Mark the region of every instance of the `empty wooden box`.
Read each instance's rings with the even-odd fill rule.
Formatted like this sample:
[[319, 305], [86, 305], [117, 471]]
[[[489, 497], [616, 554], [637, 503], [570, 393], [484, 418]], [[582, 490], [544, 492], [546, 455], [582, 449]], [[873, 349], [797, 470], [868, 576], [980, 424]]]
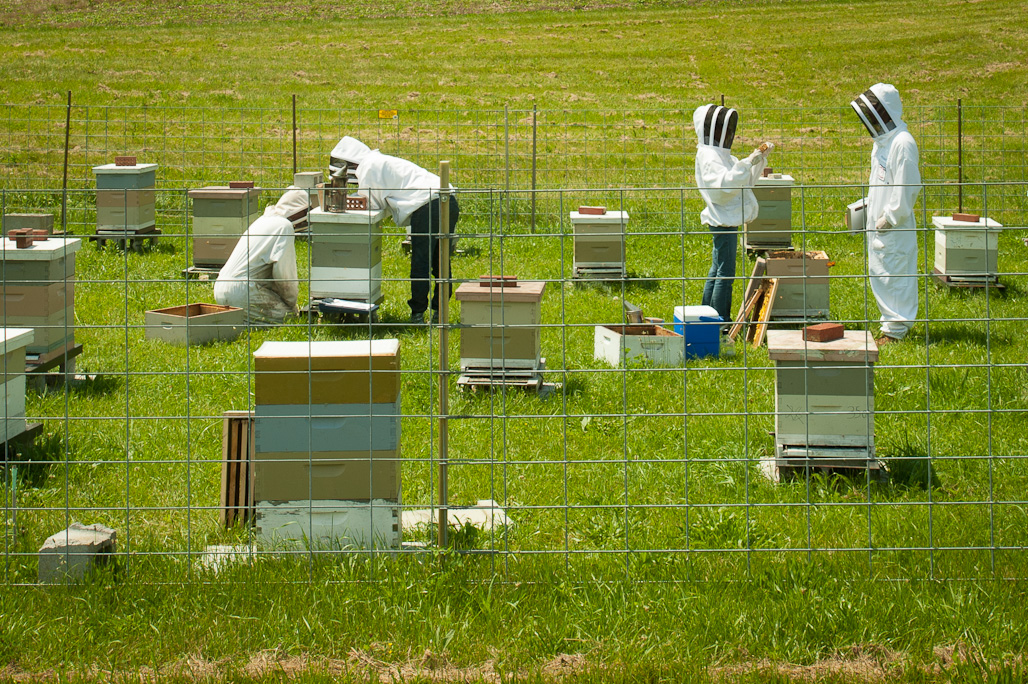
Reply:
[[872, 459], [874, 446], [874, 365], [878, 357], [878, 350], [870, 332], [846, 330], [843, 338], [823, 343], [804, 341], [802, 330], [770, 330], [767, 334], [768, 355], [775, 362], [776, 376], [775, 440], [778, 457], [798, 456], [850, 456], [854, 450]]
[[385, 210], [353, 210], [342, 213], [327, 212], [318, 207], [309, 214], [311, 242], [310, 295], [315, 299], [331, 297], [377, 303], [382, 301], [382, 243], [381, 223], [385, 215]]
[[7, 238], [2, 239], [2, 260], [0, 275], [3, 279], [3, 296], [0, 302], [0, 314], [8, 327], [34, 328], [34, 338], [27, 346], [27, 354], [43, 356], [61, 352], [66, 348], [74, 345], [74, 309], [75, 255], [81, 247], [81, 240], [74, 238], [51, 237], [45, 240], [35, 241], [30, 246], [19, 249], [14, 241]]
[[777, 248], [790, 247], [792, 240], [791, 220], [792, 206], [791, 192], [795, 181], [790, 175], [774, 173], [757, 179], [753, 191], [758, 203], [758, 215], [756, 219], [746, 224], [744, 230], [744, 241], [747, 248]]
[[629, 215], [622, 211], [609, 211], [604, 214], [583, 214], [577, 211], [571, 211], [570, 216], [573, 231], [574, 249], [573, 265], [575, 274], [581, 276], [588, 276], [590, 271], [603, 272], [624, 277], [626, 256], [625, 252], [626, 234]]
[[545, 282], [528, 282], [506, 279], [484, 277], [477, 282], [462, 283], [454, 294], [461, 305], [461, 369], [541, 369], [541, 301], [545, 288]]
[[205, 303], [191, 304], [165, 308], [145, 312], [145, 339], [160, 339], [175, 346], [184, 346], [221, 340], [226, 341], [235, 339], [245, 327], [245, 312], [241, 308]]
[[778, 279], [777, 293], [770, 316], [774, 321], [786, 318], [827, 318], [830, 312], [829, 303], [829, 256], [823, 251], [813, 251], [805, 252], [783, 250], [769, 253], [766, 259], [766, 277]]
[[682, 335], [656, 324], [595, 326], [594, 343], [594, 359], [604, 360], [614, 368], [636, 366], [678, 367], [684, 365], [685, 341]]
[[2, 329], [0, 337], [0, 355], [2, 355], [3, 389], [3, 404], [0, 409], [0, 443], [4, 443], [24, 432], [27, 426], [25, 418], [26, 404], [25, 396], [26, 390], [26, 347], [33, 339], [32, 329], [7, 327]]
[[193, 265], [200, 267], [220, 267], [226, 263], [240, 237], [261, 214], [259, 208], [260, 188], [232, 188], [224, 186], [210, 186], [187, 191], [192, 203], [192, 235]]
[[152, 232], [155, 228], [156, 219], [155, 206], [155, 175], [158, 164], [141, 164], [127, 165], [107, 164], [93, 168], [96, 178], [97, 233], [141, 233]]
[[977, 222], [960, 221], [947, 217], [932, 217], [935, 230], [935, 270], [940, 274], [958, 279], [981, 280], [988, 278], [995, 278], [998, 268], [998, 236], [1003, 226], [990, 218], [980, 218]]

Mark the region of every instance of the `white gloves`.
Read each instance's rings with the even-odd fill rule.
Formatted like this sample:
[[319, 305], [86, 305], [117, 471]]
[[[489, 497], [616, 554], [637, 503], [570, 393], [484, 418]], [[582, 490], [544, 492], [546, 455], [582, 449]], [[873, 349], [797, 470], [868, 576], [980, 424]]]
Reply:
[[765, 142], [751, 153], [745, 160], [752, 166], [756, 166], [759, 162], [766, 166], [766, 157], [774, 148], [773, 144], [769, 142]]
[[878, 231], [882, 231], [892, 227], [891, 226], [884, 214], [878, 218], [875, 225], [875, 229]]

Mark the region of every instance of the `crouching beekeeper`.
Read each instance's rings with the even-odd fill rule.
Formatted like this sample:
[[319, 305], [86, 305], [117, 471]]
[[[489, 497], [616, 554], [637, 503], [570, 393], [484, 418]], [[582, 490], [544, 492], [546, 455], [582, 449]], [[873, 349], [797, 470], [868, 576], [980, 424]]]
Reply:
[[876, 341], [879, 346], [904, 339], [918, 313], [917, 246], [917, 228], [914, 209], [921, 187], [918, 147], [902, 119], [902, 103], [897, 89], [892, 85], [877, 83], [856, 98], [851, 105], [873, 139], [867, 211], [868, 265], [870, 284], [881, 313], [881, 335]]
[[291, 187], [274, 206], [269, 206], [263, 215], [251, 224], [247, 231], [241, 236], [228, 260], [220, 272], [214, 286], [214, 294], [216, 303], [245, 309], [248, 321], [280, 324], [288, 315], [297, 313], [298, 277], [294, 239], [294, 225], [306, 219], [309, 207], [309, 194], [305, 191]]

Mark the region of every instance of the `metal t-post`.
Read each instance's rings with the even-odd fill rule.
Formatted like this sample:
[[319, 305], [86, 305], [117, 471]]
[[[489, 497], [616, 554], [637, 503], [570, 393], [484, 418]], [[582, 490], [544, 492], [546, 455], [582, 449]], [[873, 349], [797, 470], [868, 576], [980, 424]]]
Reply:
[[68, 195], [67, 191], [68, 173], [69, 146], [70, 142], [70, 117], [71, 109], [72, 93], [69, 89], [67, 96], [66, 120], [65, 133], [62, 191], [62, 232], [67, 234], [67, 203]]
[[450, 165], [449, 161], [441, 161], [439, 169], [440, 182], [439, 203], [439, 235], [438, 244], [439, 274], [437, 285], [440, 291], [439, 302], [439, 389], [440, 405], [439, 428], [440, 435], [439, 454], [439, 500], [438, 523], [438, 544], [440, 548], [446, 548], [448, 541], [448, 425], [448, 310], [450, 279], [450, 241], [449, 210], [450, 188], [449, 177]]

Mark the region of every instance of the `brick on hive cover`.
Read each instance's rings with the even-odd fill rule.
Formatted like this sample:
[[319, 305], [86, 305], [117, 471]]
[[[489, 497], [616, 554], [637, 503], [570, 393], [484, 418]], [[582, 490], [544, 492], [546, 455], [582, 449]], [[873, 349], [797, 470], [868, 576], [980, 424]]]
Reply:
[[115, 156], [115, 166], [137, 166], [137, 156]]
[[584, 215], [606, 215], [606, 207], [602, 206], [580, 206], [577, 213]]
[[251, 189], [255, 187], [254, 181], [230, 181], [228, 187], [231, 189]]
[[116, 550], [116, 531], [101, 524], [85, 525], [74, 521], [70, 527], [49, 537], [39, 551], [38, 578], [39, 583], [57, 583], [67, 581], [81, 580], [93, 569], [97, 566], [111, 561]]
[[952, 216], [953, 221], [957, 221], [975, 223], [979, 222], [981, 218], [979, 214], [963, 213], [954, 213]]
[[803, 331], [803, 340], [813, 342], [828, 342], [843, 338], [845, 332], [844, 325], [837, 323], [821, 323], [806, 327]]
[[516, 287], [518, 284], [517, 276], [513, 275], [499, 275], [488, 274], [479, 276], [479, 286], [484, 287]]

